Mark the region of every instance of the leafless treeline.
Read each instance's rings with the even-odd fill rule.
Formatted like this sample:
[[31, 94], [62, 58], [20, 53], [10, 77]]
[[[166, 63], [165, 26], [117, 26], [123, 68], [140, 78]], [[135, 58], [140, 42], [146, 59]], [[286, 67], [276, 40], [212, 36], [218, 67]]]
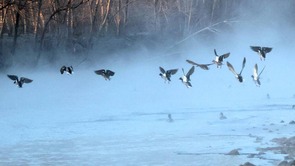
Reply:
[[38, 53], [36, 59], [40, 58], [41, 53], [58, 47], [62, 47], [69, 51], [75, 52], [77, 46], [86, 50], [90, 49], [95, 43], [95, 41], [103, 37], [108, 36], [123, 38], [127, 36], [148, 35], [159, 37], [165, 37], [169, 36], [179, 41], [196, 33], [204, 28], [213, 32], [217, 29], [208, 27], [227, 20], [239, 18], [239, 9], [253, 3], [257, 5], [262, 2], [251, 0], [247, 1], [237, 0], [1, 0], [0, 5], [0, 19], [1, 53], [3, 55], [7, 46], [12, 56], [23, 42], [20, 38], [25, 38], [30, 44], [31, 48]]

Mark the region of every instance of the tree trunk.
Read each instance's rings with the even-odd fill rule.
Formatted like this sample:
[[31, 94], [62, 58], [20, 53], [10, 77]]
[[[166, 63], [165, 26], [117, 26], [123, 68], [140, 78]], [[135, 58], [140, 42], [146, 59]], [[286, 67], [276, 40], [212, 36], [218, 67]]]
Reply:
[[[72, 8], [68, 8], [67, 11], [67, 23], [68, 33], [67, 35], [69, 39], [72, 37], [73, 29], [73, 14], [72, 10], [73, 10]], [[72, 0], [69, 0], [69, 1], [68, 5], [72, 6]]]
[[12, 49], [11, 51], [14, 56], [16, 48], [17, 45], [18, 31], [19, 26], [20, 14], [18, 10], [16, 13], [16, 20], [14, 28], [14, 35]]
[[6, 20], [7, 14], [7, 9], [6, 8], [2, 10], [2, 21], [1, 19], [2, 23], [2, 24], [0, 32], [1, 38], [2, 38], [4, 33], [4, 29], [7, 25], [6, 26], [7, 22], [7, 18]]
[[125, 10], [124, 23], [124, 27], [127, 23], [128, 19], [128, 12], [129, 4], [129, 0], [126, 0], [125, 6]]
[[116, 8], [116, 9], [118, 12], [115, 16], [116, 31], [116, 35], [119, 36], [120, 35], [121, 21], [121, 0], [118, 0], [118, 4]]
[[38, 33], [38, 29], [40, 22], [41, 12], [42, 0], [38, 0], [37, 4], [38, 3], [37, 19], [37, 21], [35, 23], [34, 27], [34, 31], [35, 45], [37, 43]]
[[109, 14], [110, 8], [111, 0], [107, 0], [106, 9], [106, 11], [103, 17], [102, 23], [101, 24], [99, 28], [99, 32], [102, 32], [100, 31], [104, 28], [106, 28], [106, 32], [107, 30], [107, 19]]
[[99, 0], [96, 0], [95, 4], [95, 8], [92, 19], [91, 24], [91, 35], [92, 37], [95, 31], [96, 33], [96, 27], [95, 29], [98, 15], [99, 3], [100, 5]]

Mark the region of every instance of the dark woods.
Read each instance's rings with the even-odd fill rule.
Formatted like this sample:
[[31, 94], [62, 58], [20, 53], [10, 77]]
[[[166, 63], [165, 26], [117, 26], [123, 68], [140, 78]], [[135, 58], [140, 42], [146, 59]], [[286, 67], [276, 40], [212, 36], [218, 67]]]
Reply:
[[231, 24], [243, 19], [244, 15], [241, 11], [254, 6], [261, 6], [270, 1], [259, 1], [251, 0], [247, 1], [237, 0], [1, 0], [0, 5], [0, 69], [10, 67], [14, 62], [29, 63], [32, 65], [37, 65], [41, 58], [50, 61], [55, 61], [58, 57], [66, 55], [79, 57], [84, 55], [86, 58], [91, 50], [107, 50], [125, 49], [137, 43], [146, 44], [145, 42], [155, 43], [153, 46], [164, 43], [174, 46], [180, 44], [188, 38], [213, 36], [221, 31], [230, 31]]

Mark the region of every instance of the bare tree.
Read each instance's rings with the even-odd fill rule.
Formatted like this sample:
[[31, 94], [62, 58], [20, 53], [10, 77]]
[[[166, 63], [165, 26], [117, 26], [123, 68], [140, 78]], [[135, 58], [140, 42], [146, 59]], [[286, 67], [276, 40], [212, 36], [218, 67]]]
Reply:
[[79, 7], [81, 5], [86, 2], [88, 2], [88, 0], [84, 1], [85, 0], [82, 0], [78, 3], [77, 4], [73, 4], [72, 5], [71, 0], [69, 0], [67, 4], [64, 6], [59, 7], [53, 11], [53, 12], [50, 16], [49, 18], [46, 22], [41, 36], [39, 49], [37, 59], [37, 63], [40, 59], [42, 50], [43, 47], [45, 34], [47, 30], [48, 26], [50, 22], [56, 14], [61, 13], [59, 12], [65, 11], [69, 9], [75, 9]]

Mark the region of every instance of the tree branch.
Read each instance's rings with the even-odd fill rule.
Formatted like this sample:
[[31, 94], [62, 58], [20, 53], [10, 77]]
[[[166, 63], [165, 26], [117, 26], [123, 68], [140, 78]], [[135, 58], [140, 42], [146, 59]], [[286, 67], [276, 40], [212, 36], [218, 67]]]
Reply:
[[173, 45], [168, 48], [167, 50], [169, 50], [182, 43], [190, 38], [195, 36], [202, 32], [207, 30], [215, 33], [219, 31], [213, 27], [215, 27], [221, 24], [225, 24], [231, 22], [230, 20], [224, 20], [208, 26], [197, 31], [189, 35], [183, 39], [179, 41]]
[[10, 0], [8, 3], [7, 1], [7, 4], [1, 7], [0, 6], [0, 10], [2, 10], [7, 7], [11, 5], [14, 5], [15, 3], [15, 1], [11, 2]]
[[49, 18], [45, 24], [40, 40], [39, 52], [37, 58], [37, 63], [39, 60], [41, 55], [43, 44], [44, 39], [45, 35], [45, 33], [47, 30], [47, 28], [50, 22], [55, 15], [60, 12], [70, 9], [75, 9], [77, 8], [84, 3], [88, 2], [90, 0], [82, 0], [77, 4], [71, 5], [70, 1], [68, 1], [67, 5], [63, 7], [61, 7], [57, 9], [51, 14]]

